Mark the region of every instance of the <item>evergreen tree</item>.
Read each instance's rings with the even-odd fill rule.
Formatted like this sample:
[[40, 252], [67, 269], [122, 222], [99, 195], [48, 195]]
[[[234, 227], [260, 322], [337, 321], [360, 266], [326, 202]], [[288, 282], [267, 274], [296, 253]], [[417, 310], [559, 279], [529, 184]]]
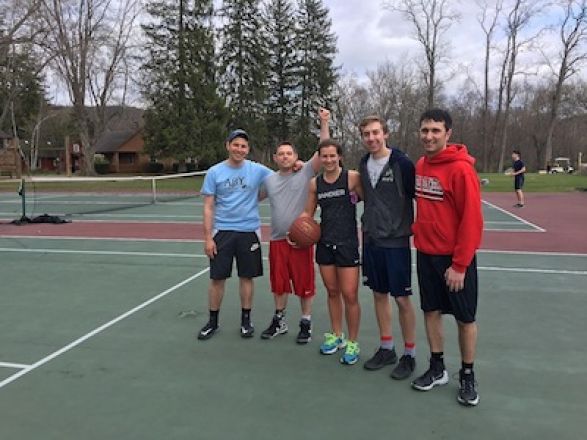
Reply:
[[268, 66], [268, 94], [267, 105], [268, 109], [267, 122], [270, 144], [274, 145], [279, 141], [288, 139], [292, 130], [292, 124], [295, 114], [296, 98], [295, 89], [299, 83], [297, 75], [298, 63], [298, 54], [295, 47], [295, 30], [294, 9], [289, 0], [270, 0], [265, 10], [265, 18], [267, 34]]
[[297, 91], [299, 101], [297, 115], [296, 130], [298, 134], [296, 143], [303, 157], [307, 157], [316, 147], [317, 139], [315, 134], [315, 116], [320, 105], [331, 107], [332, 96], [337, 77], [334, 59], [337, 51], [336, 44], [336, 37], [331, 30], [331, 20], [328, 15], [328, 10], [321, 0], [298, 0], [296, 48], [299, 52], [300, 62], [298, 74], [300, 83]]
[[219, 53], [222, 90], [231, 114], [230, 128], [243, 128], [248, 132], [251, 138], [251, 144], [262, 153], [266, 153], [268, 145], [266, 123], [267, 58], [266, 41], [259, 0], [225, 0], [219, 13], [224, 22], [220, 32], [221, 49]]
[[145, 116], [146, 149], [154, 157], [174, 157], [181, 160], [190, 157], [198, 158], [201, 169], [216, 162], [224, 157], [224, 139], [226, 130], [227, 114], [223, 101], [219, 95], [214, 61], [215, 55], [212, 21], [213, 15], [213, 0], [157, 0], [148, 4], [147, 10], [152, 19], [152, 23], [142, 26], [147, 37], [148, 60], [144, 66], [143, 94], [150, 104]]

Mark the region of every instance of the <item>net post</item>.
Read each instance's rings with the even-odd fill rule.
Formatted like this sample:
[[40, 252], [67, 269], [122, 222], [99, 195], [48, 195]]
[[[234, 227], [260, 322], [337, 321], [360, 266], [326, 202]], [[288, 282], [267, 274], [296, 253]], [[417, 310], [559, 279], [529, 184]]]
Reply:
[[154, 178], [151, 179], [152, 198], [152, 203], [155, 204], [156, 204], [157, 200], [156, 179]]
[[22, 212], [21, 219], [25, 219], [26, 217], [26, 184], [24, 176], [21, 180], [19, 190], [19, 194], [21, 198], [21, 210]]

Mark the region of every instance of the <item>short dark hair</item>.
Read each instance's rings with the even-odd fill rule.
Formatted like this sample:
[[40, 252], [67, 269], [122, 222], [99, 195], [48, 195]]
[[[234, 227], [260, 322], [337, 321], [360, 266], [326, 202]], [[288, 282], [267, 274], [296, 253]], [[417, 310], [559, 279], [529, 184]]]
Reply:
[[297, 148], [296, 148], [292, 142], [285, 140], [286, 141], [282, 141], [277, 144], [274, 149], [274, 154], [278, 152], [276, 151], [282, 146], [290, 146], [292, 149], [294, 153], [298, 154]]
[[521, 152], [518, 150], [512, 150], [512, 153], [515, 154], [517, 154], [520, 158], [521, 156]]
[[437, 122], [443, 122], [446, 130], [450, 130], [452, 127], [452, 118], [448, 111], [438, 108], [429, 109], [424, 111], [420, 117], [419, 124], [426, 120], [431, 120]]

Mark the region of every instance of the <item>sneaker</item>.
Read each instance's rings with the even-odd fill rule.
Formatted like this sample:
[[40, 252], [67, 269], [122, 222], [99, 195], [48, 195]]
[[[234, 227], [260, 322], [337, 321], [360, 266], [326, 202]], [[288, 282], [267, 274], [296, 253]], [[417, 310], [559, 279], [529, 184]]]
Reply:
[[296, 341], [298, 344], [305, 344], [311, 341], [311, 332], [312, 334], [311, 325], [311, 321], [310, 321], [306, 319], [302, 319], [300, 322], [299, 327], [300, 325], [300, 330], [297, 336]]
[[462, 368], [459, 373], [459, 377], [460, 385], [459, 390], [457, 396], [457, 401], [463, 405], [468, 406], [476, 406], [479, 401], [479, 396], [477, 392], [475, 387], [476, 385], [474, 375], [472, 371], [468, 374], [464, 374]]
[[524, 204], [518, 203], [514, 205], [513, 206], [513, 207], [520, 208], [524, 207]]
[[287, 325], [283, 316], [274, 315], [270, 324], [268, 328], [262, 332], [261, 337], [263, 339], [272, 339], [278, 335], [287, 333], [288, 329]]
[[385, 349], [380, 347], [370, 359], [365, 362], [363, 366], [367, 370], [378, 370], [382, 368], [386, 365], [393, 364], [397, 362], [397, 357], [396, 353], [395, 348], [389, 349]]
[[242, 323], [241, 328], [241, 337], [245, 338], [249, 338], [253, 337], [254, 332], [254, 328], [253, 324], [249, 321], [249, 322]]
[[390, 376], [394, 379], [398, 380], [402, 380], [407, 378], [414, 372], [415, 368], [415, 358], [408, 354], [404, 354], [400, 359], [398, 364], [393, 370]]
[[325, 340], [320, 347], [320, 353], [323, 354], [328, 355], [336, 353], [337, 350], [346, 347], [346, 341], [342, 333], [340, 337], [332, 333], [324, 333]]
[[211, 338], [214, 334], [219, 328], [218, 324], [214, 324], [213, 325], [211, 321], [208, 321], [204, 327], [199, 331], [197, 338], [200, 340], [205, 340]]
[[412, 383], [412, 387], [418, 390], [422, 391], [426, 391], [431, 390], [434, 386], [447, 384], [449, 380], [449, 377], [447, 372], [442, 361], [436, 361], [432, 359], [430, 361], [430, 368], [422, 375], [416, 379]]
[[346, 345], [345, 353], [343, 355], [340, 359], [341, 364], [351, 365], [355, 364], [358, 360], [360, 351], [359, 347], [358, 342], [349, 340]]

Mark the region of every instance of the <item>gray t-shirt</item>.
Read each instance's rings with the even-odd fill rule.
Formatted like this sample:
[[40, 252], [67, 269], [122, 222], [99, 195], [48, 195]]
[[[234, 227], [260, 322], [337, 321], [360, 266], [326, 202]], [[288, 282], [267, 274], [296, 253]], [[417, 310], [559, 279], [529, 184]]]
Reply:
[[376, 159], [371, 155], [370, 155], [367, 161], [367, 169], [372, 187], [375, 188], [380, 176], [383, 169], [389, 160], [389, 155], [382, 158]]
[[271, 212], [271, 225], [272, 229], [271, 236], [271, 240], [284, 239], [292, 223], [303, 211], [307, 200], [310, 180], [314, 177], [314, 172], [311, 161], [307, 161], [299, 172], [283, 175], [278, 172], [273, 173], [265, 179], [264, 185], [270, 202]]

